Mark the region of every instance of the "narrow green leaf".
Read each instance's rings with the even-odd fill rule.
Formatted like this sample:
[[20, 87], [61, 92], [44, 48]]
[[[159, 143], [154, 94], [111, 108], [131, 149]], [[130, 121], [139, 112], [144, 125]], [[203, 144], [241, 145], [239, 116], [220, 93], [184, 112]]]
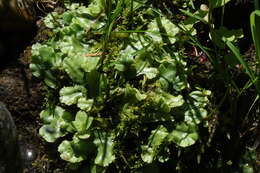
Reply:
[[92, 70], [91, 72], [87, 73], [86, 78], [88, 92], [88, 96], [91, 98], [99, 96], [100, 92], [101, 83], [100, 79], [101, 81], [101, 73], [100, 73], [96, 70]]
[[[177, 41], [177, 37], [176, 36], [180, 31], [180, 29], [174, 24], [171, 21], [164, 17], [163, 17], [159, 19], [159, 23], [158, 20], [153, 20], [148, 26], [148, 30], [147, 35], [148, 35], [154, 40], [152, 41], [159, 42], [163, 42], [163, 37], [167, 37], [172, 45], [174, 43]], [[162, 26], [163, 28], [163, 29], [161, 28]]]
[[198, 10], [197, 12], [193, 13], [190, 12], [186, 10], [180, 9], [181, 12], [186, 15], [190, 17], [184, 21], [185, 26], [186, 25], [189, 24], [193, 25], [200, 21], [206, 24], [209, 22], [204, 19], [204, 17], [209, 13], [206, 11]]
[[251, 13], [250, 17], [250, 21], [252, 37], [254, 42], [255, 47], [258, 59], [258, 63], [260, 64], [260, 10], [255, 10], [255, 11]]
[[113, 137], [108, 134], [109, 133], [101, 132], [97, 132], [95, 136], [96, 136], [94, 142], [98, 148], [97, 155], [95, 159], [95, 164], [102, 166], [107, 166], [115, 160], [115, 157], [113, 149], [114, 146]]
[[225, 42], [228, 41], [233, 43], [238, 42], [236, 41], [240, 38], [243, 38], [243, 33], [242, 29], [230, 30], [222, 26], [218, 29], [215, 29], [211, 31], [211, 34], [212, 40], [218, 47], [223, 48], [225, 47]]
[[255, 77], [253, 72], [251, 70], [248, 65], [244, 60], [240, 53], [238, 48], [232, 43], [229, 41], [224, 42], [226, 43], [226, 44], [230, 49], [233, 53], [237, 59], [243, 66], [246, 72], [249, 76], [252, 81], [254, 81]]
[[231, 0], [209, 0], [209, 2], [212, 7], [213, 8], [217, 8], [223, 6], [229, 2]]

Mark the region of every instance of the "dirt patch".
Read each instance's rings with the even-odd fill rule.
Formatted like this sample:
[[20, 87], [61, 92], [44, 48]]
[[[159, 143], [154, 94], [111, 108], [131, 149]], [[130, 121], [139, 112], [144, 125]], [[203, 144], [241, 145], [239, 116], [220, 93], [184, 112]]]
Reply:
[[42, 105], [44, 101], [44, 91], [42, 83], [34, 78], [29, 70], [30, 48], [29, 48], [24, 51], [21, 59], [12, 60], [12, 62], [8, 62], [8, 65], [0, 69], [0, 100], [5, 103], [12, 115], [16, 125], [18, 134], [19, 143], [21, 147], [21, 152], [23, 161], [23, 165], [24, 169], [23, 173], [52, 173], [65, 172], [65, 162], [61, 161], [56, 150], [57, 145], [53, 144], [51, 145], [44, 142], [38, 134], [38, 131], [41, 125], [41, 122], [39, 118], [39, 114], [42, 109]]

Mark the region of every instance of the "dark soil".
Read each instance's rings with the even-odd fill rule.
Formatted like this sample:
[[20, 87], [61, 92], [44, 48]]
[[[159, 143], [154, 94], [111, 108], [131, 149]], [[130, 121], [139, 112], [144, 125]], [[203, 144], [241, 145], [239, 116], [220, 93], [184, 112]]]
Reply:
[[[25, 34], [12, 32], [10, 30], [7, 32], [1, 30], [0, 45], [2, 45], [2, 50], [0, 50], [1, 63], [0, 68], [0, 101], [4, 102], [11, 113], [16, 124], [19, 143], [21, 148], [23, 173], [65, 173], [65, 162], [61, 161], [56, 149], [57, 145], [45, 143], [38, 134], [38, 131], [41, 125], [39, 114], [42, 109], [42, 106], [44, 102], [44, 89], [41, 82], [33, 77], [29, 69], [30, 51], [30, 41], [34, 35], [35, 31], [32, 27]], [[28, 47], [22, 53], [22, 51], [27, 45]], [[8, 35], [12, 35], [9, 38]]]

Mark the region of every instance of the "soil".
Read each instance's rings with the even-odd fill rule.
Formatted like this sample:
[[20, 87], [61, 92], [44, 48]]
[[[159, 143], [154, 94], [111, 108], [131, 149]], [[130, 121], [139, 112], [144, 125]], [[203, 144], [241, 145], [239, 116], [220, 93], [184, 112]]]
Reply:
[[[38, 131], [41, 126], [41, 122], [39, 118], [39, 114], [42, 109], [42, 106], [44, 102], [44, 95], [43, 97], [44, 89], [42, 83], [32, 76], [29, 67], [31, 53], [30, 55], [30, 41], [35, 35], [35, 31], [32, 27], [32, 32], [27, 32], [23, 38], [27, 39], [21, 39], [23, 33], [7, 32], [0, 32], [2, 36], [0, 40], [0, 44], [4, 50], [0, 56], [1, 57], [0, 74], [0, 101], [4, 102], [11, 113], [15, 122], [17, 129], [19, 144], [21, 147], [23, 173], [62, 173], [66, 172], [66, 164], [60, 159], [56, 149], [57, 145], [44, 142], [42, 138], [38, 135]], [[12, 38], [18, 37], [20, 39], [11, 39], [4, 35], [11, 35]], [[22, 50], [27, 46], [28, 46], [22, 53]]]

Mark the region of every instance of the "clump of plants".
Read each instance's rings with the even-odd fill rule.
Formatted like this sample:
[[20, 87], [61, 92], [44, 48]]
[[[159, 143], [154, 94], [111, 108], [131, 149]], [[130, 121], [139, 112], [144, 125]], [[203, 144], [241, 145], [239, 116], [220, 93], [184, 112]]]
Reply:
[[[68, 10], [61, 14], [54, 12], [48, 15], [44, 20], [45, 25], [52, 30], [49, 39], [41, 43], [37, 43], [32, 46], [32, 62], [30, 66], [34, 76], [43, 79], [47, 88], [45, 109], [39, 114], [44, 124], [40, 129], [39, 134], [48, 142], [59, 142], [58, 150], [62, 159], [67, 161], [77, 167], [81, 167], [92, 172], [127, 171], [143, 171], [150, 165], [156, 165], [162, 163], [172, 162], [176, 169], [182, 169], [182, 154], [192, 153], [191, 147], [196, 144], [199, 149], [206, 140], [202, 141], [201, 130], [208, 131], [210, 115], [207, 110], [210, 104], [209, 99], [211, 92], [198, 86], [190, 85], [188, 81], [189, 72], [187, 68], [186, 58], [181, 47], [190, 36], [197, 34], [193, 26], [199, 19], [188, 18], [177, 25], [158, 9], [152, 8], [143, 1], [121, 0], [113, 1], [91, 0], [88, 6], [82, 6], [78, 4], [67, 5]], [[202, 17], [206, 16], [206, 11], [195, 12]], [[198, 153], [203, 152], [202, 148]]]

